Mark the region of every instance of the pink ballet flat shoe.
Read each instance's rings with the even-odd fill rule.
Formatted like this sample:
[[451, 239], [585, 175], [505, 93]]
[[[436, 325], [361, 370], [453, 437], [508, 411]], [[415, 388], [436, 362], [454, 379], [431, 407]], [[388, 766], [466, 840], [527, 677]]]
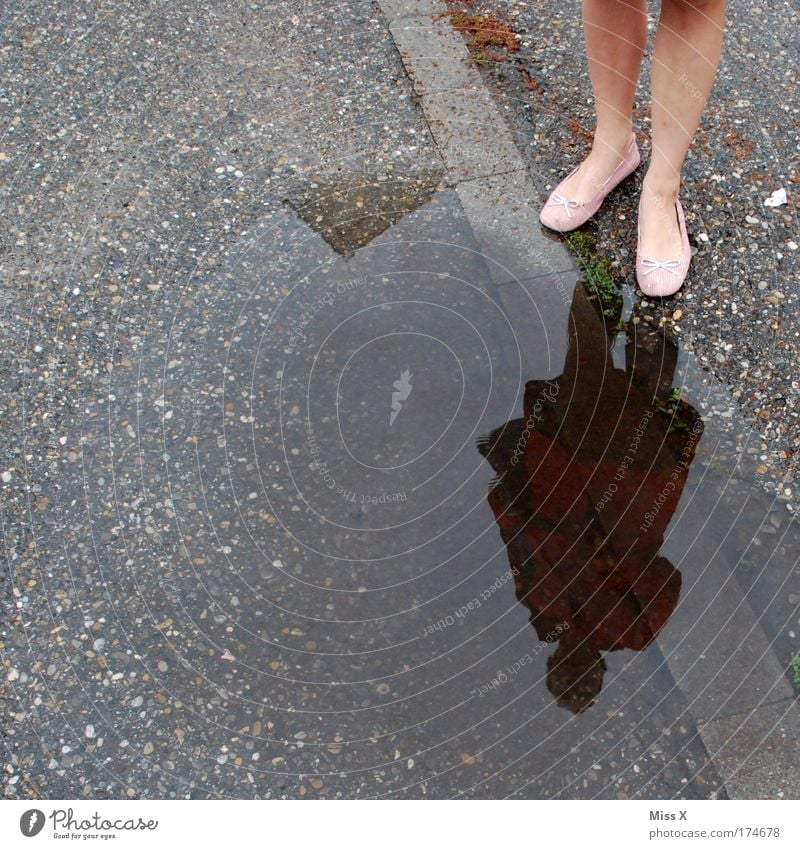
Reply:
[[561, 188], [568, 179], [579, 170], [580, 164], [564, 178], [553, 191], [544, 205], [539, 216], [540, 222], [548, 228], [561, 232], [568, 232], [581, 226], [597, 212], [607, 195], [637, 168], [641, 160], [640, 154], [634, 133], [632, 133], [630, 144], [621, 162], [608, 178], [603, 182], [599, 191], [590, 201], [580, 202], [566, 198], [561, 192]]
[[637, 225], [638, 232], [636, 258], [636, 276], [637, 282], [643, 293], [650, 297], [665, 297], [673, 294], [679, 290], [683, 284], [687, 275], [691, 260], [691, 249], [686, 228], [683, 208], [679, 200], [675, 200], [675, 207], [682, 243], [682, 252], [680, 257], [661, 261], [648, 258], [640, 254], [641, 228]]

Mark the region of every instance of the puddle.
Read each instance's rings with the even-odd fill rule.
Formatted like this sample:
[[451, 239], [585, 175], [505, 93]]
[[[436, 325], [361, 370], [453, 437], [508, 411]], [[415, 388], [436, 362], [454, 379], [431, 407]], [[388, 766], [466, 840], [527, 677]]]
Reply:
[[[117, 335], [119, 360], [107, 377], [100, 412], [85, 415], [79, 435], [82, 462], [64, 470], [57, 499], [60, 523], [47, 589], [69, 634], [84, 632], [86, 611], [104, 627], [113, 665], [123, 672], [94, 702], [108, 707], [119, 733], [107, 734], [102, 753], [120, 774], [131, 775], [131, 753], [156, 750], [149, 762], [172, 764], [158, 779], [189, 795], [298, 796], [313, 776], [322, 795], [353, 797], [705, 798], [724, 795], [725, 771], [708, 752], [714, 723], [787, 696], [786, 655], [797, 615], [783, 600], [797, 589], [791, 521], [753, 487], [747, 429], [732, 431], [729, 395], [643, 318], [628, 294], [617, 315], [605, 318], [574, 268], [537, 264], [520, 231], [506, 226], [507, 208], [475, 190], [466, 215], [461, 190], [441, 187], [437, 175], [362, 185], [360, 175], [335, 187], [318, 182], [287, 205], [277, 202], [225, 258], [193, 275], [190, 291], [166, 291], [144, 330]], [[78, 682], [94, 692], [95, 658], [74, 655]], [[48, 634], [30, 635], [43, 666], [53, 648]], [[763, 518], [774, 531], [755, 546]], [[176, 728], [193, 744], [176, 747]], [[91, 546], [83, 539], [90, 509]]]

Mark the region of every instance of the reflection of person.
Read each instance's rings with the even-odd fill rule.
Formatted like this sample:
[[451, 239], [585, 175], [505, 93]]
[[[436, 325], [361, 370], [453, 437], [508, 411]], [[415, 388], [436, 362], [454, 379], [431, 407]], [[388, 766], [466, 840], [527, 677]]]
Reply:
[[[644, 293], [655, 296], [671, 295], [680, 288], [687, 274], [691, 255], [679, 194], [682, 166], [712, 87], [721, 54], [727, 0], [663, 0], [653, 47], [651, 109], [652, 151], [639, 205], [639, 243], [637, 247], [637, 280]], [[595, 104], [596, 122], [591, 153], [555, 189], [540, 212], [541, 223], [560, 231], [573, 230], [594, 215], [608, 193], [639, 165], [639, 152], [632, 131], [632, 107], [647, 37], [647, 0], [583, 0], [584, 39]]]
[[607, 321], [581, 285], [576, 288], [570, 315], [570, 342], [563, 374], [552, 381], [531, 380], [526, 385], [523, 419], [509, 421], [478, 444], [498, 476], [488, 496], [514, 573], [517, 598], [531, 610], [530, 619], [540, 639], [559, 644], [548, 661], [547, 685], [559, 703], [577, 713], [590, 706], [600, 691], [606, 666], [600, 652], [621, 649], [643, 650], [667, 622], [678, 601], [681, 575], [658, 551], [681, 494], [703, 425], [698, 415], [685, 401], [675, 398], [672, 383], [678, 350], [658, 332], [650, 334], [630, 322], [625, 370], [613, 367]]

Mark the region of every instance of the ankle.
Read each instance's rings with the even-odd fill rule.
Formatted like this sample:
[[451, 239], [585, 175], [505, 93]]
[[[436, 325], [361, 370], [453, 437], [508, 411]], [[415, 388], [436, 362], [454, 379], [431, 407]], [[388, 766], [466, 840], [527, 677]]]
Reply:
[[642, 185], [642, 195], [648, 199], [652, 199], [672, 204], [678, 199], [680, 190], [680, 177], [676, 178], [672, 177], [664, 177], [647, 173], [644, 178]]
[[617, 124], [613, 126], [604, 126], [598, 125], [595, 130], [593, 138], [592, 150], [623, 152], [629, 147], [632, 131], [632, 126], [629, 122], [628, 124]]

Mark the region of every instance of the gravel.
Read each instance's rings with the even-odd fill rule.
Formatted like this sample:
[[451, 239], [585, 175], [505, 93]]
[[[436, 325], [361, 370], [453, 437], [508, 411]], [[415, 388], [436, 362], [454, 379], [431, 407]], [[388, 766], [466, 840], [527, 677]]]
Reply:
[[[694, 255], [688, 281], [674, 298], [654, 303], [653, 311], [686, 350], [693, 353], [729, 390], [744, 418], [765, 443], [761, 483], [770, 494], [795, 493], [800, 445], [800, 354], [797, 193], [800, 182], [800, 113], [797, 84], [800, 50], [796, 36], [800, 20], [797, 5], [786, 2], [763, 5], [730, 0], [722, 61], [704, 116], [686, 160], [681, 194]], [[584, 52], [579, 2], [494, 0], [482, 6], [505, 19], [520, 37], [520, 50], [497, 62], [483, 62], [478, 66], [501, 103], [544, 199], [556, 183], [586, 153], [594, 125], [591, 89]], [[612, 196], [585, 230], [597, 235], [599, 251], [612, 259], [620, 285], [635, 285], [636, 202], [644, 169]], [[655, 21], [651, 13], [650, 40], [639, 83], [634, 122], [646, 167], [649, 144], [649, 67]], [[764, 203], [782, 190], [787, 194], [787, 205], [769, 206]]]

